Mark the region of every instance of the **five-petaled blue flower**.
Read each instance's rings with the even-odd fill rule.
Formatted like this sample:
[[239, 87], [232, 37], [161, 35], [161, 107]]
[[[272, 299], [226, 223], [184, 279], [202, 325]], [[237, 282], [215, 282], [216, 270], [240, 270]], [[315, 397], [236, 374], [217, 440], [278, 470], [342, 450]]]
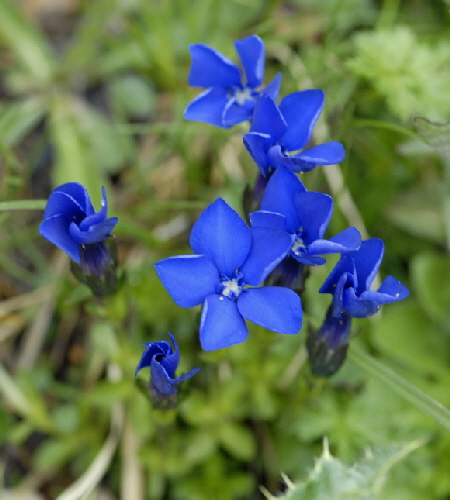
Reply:
[[292, 235], [293, 241], [289, 255], [301, 264], [310, 265], [322, 265], [326, 260], [318, 255], [334, 253], [346, 253], [358, 250], [361, 244], [361, 238], [357, 229], [353, 227], [347, 229], [327, 240], [323, 238], [333, 211], [333, 201], [331, 197], [322, 193], [307, 191], [303, 184], [294, 173], [282, 166], [277, 169], [268, 182], [264, 196], [261, 203], [261, 210], [249, 215], [253, 226], [262, 226], [278, 228]]
[[312, 89], [293, 93], [283, 98], [279, 106], [275, 103], [274, 99], [267, 95], [261, 95], [254, 111], [250, 132], [244, 135], [244, 144], [254, 160], [264, 177], [269, 177], [277, 167], [283, 165], [294, 172], [308, 172], [318, 165], [328, 165], [340, 162], [345, 158], [345, 151], [341, 143], [332, 141], [305, 149], [311, 138], [312, 132], [324, 105], [325, 96], [323, 91], [318, 89]]
[[295, 334], [301, 329], [302, 311], [300, 297], [292, 290], [282, 287], [258, 287], [289, 251], [292, 245], [292, 237], [279, 229], [255, 227], [250, 229], [239, 215], [224, 200], [219, 198], [206, 208], [192, 228], [190, 239], [190, 245], [195, 254], [167, 258], [155, 264], [156, 270], [162, 282], [176, 303], [182, 307], [191, 307], [203, 304], [200, 328], [200, 339], [202, 348], [209, 351], [227, 347], [245, 341], [248, 335], [248, 331], [244, 318], [277, 333]]
[[[265, 64], [265, 51], [263, 42], [256, 34], [235, 42], [235, 47], [244, 71], [245, 79], [239, 67], [219, 52], [205, 44], [194, 44], [190, 46], [192, 62], [189, 78], [189, 85], [196, 87], [202, 87], [207, 89], [194, 99], [187, 107], [184, 113], [185, 119], [200, 121], [220, 127], [227, 128], [252, 118], [257, 99], [261, 93], [261, 88], [263, 83]], [[263, 91], [274, 99], [277, 99], [281, 77], [279, 73], [275, 78]]]
[[143, 344], [146, 348], [136, 369], [135, 376], [141, 369], [149, 366], [151, 375], [150, 384], [150, 389], [151, 393], [155, 399], [154, 403], [160, 403], [167, 399], [167, 397], [176, 393], [179, 384], [185, 380], [195, 375], [199, 370], [199, 368], [194, 368], [187, 373], [175, 379], [175, 375], [180, 359], [180, 355], [177, 343], [175, 338], [169, 331], [169, 336], [174, 348], [166, 341], [151, 342]]

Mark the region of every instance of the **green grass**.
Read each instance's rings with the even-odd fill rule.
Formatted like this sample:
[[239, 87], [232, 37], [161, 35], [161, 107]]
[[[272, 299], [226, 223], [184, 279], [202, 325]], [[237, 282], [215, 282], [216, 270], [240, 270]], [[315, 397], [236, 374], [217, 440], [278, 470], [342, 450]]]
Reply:
[[[450, 497], [450, 404], [448, 358], [450, 343], [448, 138], [450, 66], [449, 13], [445, 2], [351, 1], [158, 0], [63, 2], [50, 12], [32, 10], [28, 1], [0, 0], [0, 48], [3, 81], [0, 102], [0, 431], [1, 490], [29, 489], [60, 500], [94, 499], [101, 489], [125, 500], [254, 500], [263, 498], [260, 486], [274, 496], [283, 490], [282, 472], [294, 481], [307, 477], [327, 437], [332, 455], [344, 463], [355, 463], [368, 448], [388, 449], [394, 441], [403, 451], [424, 443], [396, 464], [376, 498], [441, 500]], [[266, 43], [266, 82], [282, 70], [281, 95], [312, 87], [326, 91], [326, 105], [316, 129], [316, 141], [340, 140], [348, 155], [338, 168], [320, 167], [301, 177], [308, 189], [331, 193], [336, 203], [329, 231], [334, 234], [351, 224], [386, 242], [381, 275], [395, 275], [412, 290], [405, 302], [386, 306], [375, 318], [355, 323], [358, 341], [342, 371], [328, 381], [311, 377], [303, 346], [307, 329], [319, 326], [330, 297], [316, 293], [333, 264], [314, 270], [306, 285], [304, 330], [297, 336], [278, 335], [253, 326], [247, 343], [216, 352], [202, 352], [198, 340], [199, 310], [179, 309], [158, 280], [152, 263], [167, 256], [188, 253], [188, 231], [202, 209], [220, 195], [242, 214], [242, 193], [256, 178], [256, 168], [240, 141], [245, 126], [227, 131], [183, 120], [183, 108], [198, 92], [187, 85], [190, 43], [207, 43], [235, 60], [233, 41], [256, 32]], [[118, 215], [117, 237], [122, 285], [115, 296], [98, 300], [70, 274], [67, 257], [37, 234], [45, 202], [53, 187], [70, 180], [84, 183], [98, 209], [103, 184], [108, 191], [111, 216]], [[176, 409], [154, 410], [144, 389], [146, 372], [133, 376], [143, 348], [139, 343], [167, 339], [167, 330], [176, 335], [181, 351], [180, 374], [200, 365], [200, 373], [183, 384]]]

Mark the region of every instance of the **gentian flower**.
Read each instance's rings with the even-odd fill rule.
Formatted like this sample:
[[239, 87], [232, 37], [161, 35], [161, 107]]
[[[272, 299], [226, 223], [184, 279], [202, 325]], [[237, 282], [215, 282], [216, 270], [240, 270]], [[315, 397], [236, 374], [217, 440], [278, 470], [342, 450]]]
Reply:
[[250, 132], [244, 135], [244, 144], [254, 160], [264, 177], [270, 177], [274, 169], [282, 165], [294, 172], [308, 172], [318, 165], [328, 165], [337, 163], [345, 159], [345, 151], [341, 143], [333, 141], [305, 149], [311, 138], [312, 132], [323, 108], [325, 98], [324, 91], [317, 89], [312, 89], [293, 93], [283, 98], [279, 107], [271, 96], [262, 94], [259, 99], [254, 112]]
[[195, 254], [167, 258], [155, 264], [156, 270], [162, 282], [176, 303], [182, 307], [192, 307], [203, 304], [200, 328], [200, 340], [202, 348], [209, 351], [223, 348], [245, 341], [248, 335], [245, 319], [278, 333], [295, 334], [300, 330], [302, 318], [301, 302], [299, 296], [291, 290], [281, 287], [259, 287], [270, 272], [285, 256], [291, 248], [292, 238], [288, 234], [273, 228], [249, 228], [239, 215], [223, 200], [219, 198], [206, 208], [192, 228], [190, 239], [190, 245]]
[[261, 204], [262, 209], [249, 215], [253, 227], [259, 226], [279, 228], [292, 236], [293, 241], [289, 255], [298, 262], [305, 265], [320, 265], [325, 263], [325, 259], [318, 256], [333, 253], [346, 253], [358, 250], [361, 243], [361, 238], [357, 229], [353, 227], [348, 228], [327, 240], [323, 238], [333, 211], [333, 201], [330, 196], [322, 193], [307, 191], [303, 184], [298, 177], [282, 165], [275, 172], [268, 183]]
[[[262, 91], [265, 65], [265, 51], [263, 41], [255, 34], [239, 41], [235, 41], [235, 47], [243, 68], [244, 77], [239, 67], [219, 52], [205, 44], [196, 44], [190, 45], [190, 51], [192, 58], [192, 63], [189, 76], [189, 85], [196, 87], [207, 87], [205, 91], [195, 98], [187, 107], [184, 113], [185, 119], [200, 121], [220, 127], [227, 128], [252, 118], [253, 111], [257, 100]], [[277, 99], [281, 78], [279, 73], [275, 78], [263, 91], [274, 99]]]
[[[332, 360], [335, 365], [337, 351], [345, 352], [340, 364], [344, 361], [350, 332], [351, 318], [368, 318], [377, 312], [382, 304], [396, 302], [405, 298], [409, 295], [409, 290], [399, 281], [392, 276], [387, 276], [376, 292], [369, 289], [377, 273], [384, 254], [384, 245], [382, 239], [372, 238], [362, 242], [360, 249], [343, 256], [337, 264], [319, 291], [323, 293], [331, 293], [333, 297], [332, 303], [321, 328], [307, 340], [313, 372], [320, 375], [328, 376], [330, 371], [328, 363]], [[334, 368], [333, 374], [338, 369], [340, 365]]]
[[40, 234], [45, 238], [67, 253], [72, 260], [72, 269], [77, 278], [89, 285], [97, 295], [105, 295], [115, 290], [115, 269], [116, 265], [115, 250], [111, 233], [118, 221], [117, 217], [107, 218], [108, 207], [105, 188], [102, 188], [101, 210], [95, 212], [88, 193], [84, 186], [75, 182], [70, 182], [58, 187], [51, 193], [44, 212], [43, 220], [39, 228]]
[[199, 370], [199, 368], [194, 368], [187, 373], [175, 379], [175, 373], [179, 364], [180, 356], [178, 345], [174, 336], [169, 331], [169, 336], [174, 348], [173, 349], [169, 342], [163, 341], [151, 342], [143, 344], [146, 348], [136, 369], [135, 376], [142, 368], [149, 367], [151, 376], [149, 383], [149, 390], [155, 405], [160, 406], [165, 403], [174, 401], [169, 397], [177, 393], [179, 383], [195, 375]]
[[382, 304], [396, 302], [405, 298], [409, 295], [409, 290], [399, 281], [392, 276], [387, 276], [376, 292], [369, 289], [377, 273], [384, 254], [384, 242], [380, 239], [372, 238], [362, 242], [360, 249], [342, 257], [320, 289], [319, 293], [331, 293], [333, 297], [333, 315], [337, 317], [345, 315], [350, 317], [365, 318], [371, 316], [377, 312]]

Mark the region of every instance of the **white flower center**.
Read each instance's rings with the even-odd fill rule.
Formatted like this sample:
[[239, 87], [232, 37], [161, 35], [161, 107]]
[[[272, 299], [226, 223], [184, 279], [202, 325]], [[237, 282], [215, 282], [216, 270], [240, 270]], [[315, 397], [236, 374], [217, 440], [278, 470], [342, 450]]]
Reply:
[[293, 244], [291, 249], [293, 253], [297, 255], [301, 253], [305, 250], [305, 245], [303, 239], [297, 236]]
[[243, 105], [244, 104], [246, 100], [252, 100], [253, 98], [251, 93], [251, 89], [247, 88], [243, 88], [245, 89], [239, 89], [234, 92], [234, 96], [237, 104], [239, 105]]
[[223, 281], [222, 284], [225, 288], [223, 289], [222, 294], [223, 295], [227, 297], [237, 297], [242, 292], [242, 288], [241, 287], [236, 279], [234, 279], [227, 281]]

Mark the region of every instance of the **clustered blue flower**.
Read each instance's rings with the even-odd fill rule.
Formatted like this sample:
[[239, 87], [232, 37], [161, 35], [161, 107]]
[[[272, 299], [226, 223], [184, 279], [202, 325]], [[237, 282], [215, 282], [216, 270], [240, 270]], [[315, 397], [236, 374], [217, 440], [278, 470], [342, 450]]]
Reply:
[[[264, 44], [258, 36], [253, 35], [234, 43], [242, 69], [215, 49], [203, 44], [190, 45], [192, 60], [188, 84], [206, 89], [188, 105], [184, 117], [227, 129], [243, 121], [250, 121], [249, 132], [243, 136], [243, 143], [260, 171], [249, 205], [258, 207], [249, 215], [250, 227], [236, 211], [220, 198], [208, 205], [191, 229], [190, 244], [193, 254], [168, 257], [156, 263], [155, 268], [160, 280], [177, 305], [187, 308], [202, 306], [199, 332], [201, 347], [208, 352], [244, 342], [249, 335], [247, 320], [277, 333], [296, 334], [301, 330], [303, 313], [300, 295], [306, 278], [305, 267], [323, 265], [327, 254], [340, 254], [341, 258], [321, 288], [319, 293], [331, 293], [332, 301], [321, 328], [308, 335], [307, 346], [313, 374], [329, 376], [336, 372], [345, 360], [353, 318], [366, 318], [376, 313], [382, 304], [398, 301], [408, 297], [408, 288], [389, 275], [375, 292], [370, 288], [378, 271], [384, 252], [383, 242], [375, 237], [362, 242], [357, 228], [350, 227], [331, 237], [324, 237], [333, 212], [333, 200], [329, 195], [307, 190], [296, 174], [307, 172], [318, 166], [338, 163], [346, 157], [341, 142], [332, 141], [316, 145], [311, 143], [314, 127], [324, 107], [325, 95], [321, 89], [310, 89], [292, 93], [277, 102], [281, 79], [280, 73], [264, 88], [265, 52]], [[41, 234], [68, 254], [74, 263], [81, 266], [83, 273], [100, 276], [110, 264], [111, 258], [106, 243], [118, 221], [116, 217], [107, 218], [107, 201], [104, 187], [101, 211], [95, 212], [86, 189], [81, 184], [73, 182], [57, 187], [50, 196], [40, 228]], [[175, 394], [180, 383], [198, 373], [198, 367], [175, 379], [175, 372], [179, 363], [179, 350], [174, 336], [169, 333], [174, 348], [166, 341], [148, 342], [135, 374], [149, 365], [151, 376], [149, 388], [155, 402], [161, 402]]]
[[319, 165], [329, 165], [341, 162], [345, 157], [345, 151], [341, 143], [332, 141], [304, 149], [310, 141], [314, 127], [320, 115], [324, 105], [325, 96], [322, 90], [312, 89], [293, 93], [283, 98], [278, 106], [270, 96], [263, 94], [260, 98], [255, 109], [249, 133], [244, 135], [244, 144], [264, 177], [269, 177], [277, 167], [284, 166], [295, 172], [307, 172]]
[[167, 258], [154, 265], [162, 282], [177, 304], [183, 307], [191, 307], [203, 304], [200, 327], [200, 342], [204, 350], [216, 350], [246, 341], [248, 334], [245, 319], [278, 333], [295, 334], [300, 330], [302, 319], [301, 301], [298, 295], [288, 288], [280, 287], [259, 286], [273, 269], [289, 252], [293, 242], [290, 235], [276, 228], [264, 227], [249, 228], [240, 216], [220, 197], [204, 211], [191, 229], [190, 244], [195, 254]]
[[[238, 66], [219, 52], [205, 44], [191, 44], [190, 49], [192, 63], [188, 81], [191, 86], [207, 88], [207, 89], [194, 99], [187, 107], [184, 113], [185, 119], [200, 121], [220, 127], [226, 128], [251, 119], [258, 98], [262, 93], [265, 65], [265, 49], [263, 41], [256, 34], [235, 42], [235, 48], [243, 68], [243, 73]], [[271, 83], [263, 89], [265, 95], [277, 99], [282, 75], [278, 74]]]

